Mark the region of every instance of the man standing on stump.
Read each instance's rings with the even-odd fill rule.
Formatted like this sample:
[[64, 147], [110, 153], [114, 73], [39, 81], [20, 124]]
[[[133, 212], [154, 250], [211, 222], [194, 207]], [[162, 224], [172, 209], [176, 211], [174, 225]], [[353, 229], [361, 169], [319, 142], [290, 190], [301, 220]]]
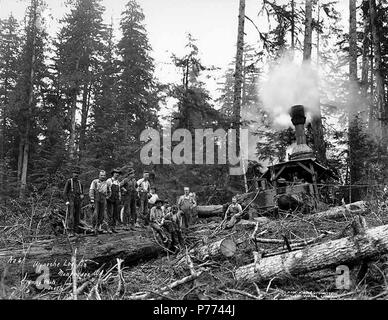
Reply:
[[149, 172], [144, 172], [143, 174], [143, 178], [138, 180], [137, 182], [139, 195], [140, 199], [140, 214], [144, 222], [144, 225], [149, 225], [149, 216], [148, 201], [148, 197], [150, 190]]
[[72, 178], [68, 179], [65, 185], [64, 191], [63, 193], [67, 208], [66, 209], [66, 227], [70, 232], [70, 234], [76, 233], [80, 233], [80, 229], [79, 227], [81, 215], [81, 207], [82, 201], [84, 197], [83, 192], [83, 187], [79, 179], [80, 172], [79, 168], [73, 168]]
[[89, 192], [90, 201], [94, 212], [93, 217], [93, 227], [96, 233], [102, 233], [102, 226], [104, 219], [106, 208], [106, 200], [108, 193], [106, 177], [106, 172], [102, 170], [99, 174], [99, 178], [92, 181]]
[[119, 207], [121, 199], [121, 192], [120, 183], [118, 179], [121, 173], [121, 169], [114, 169], [112, 172], [112, 177], [107, 180], [107, 188], [108, 192], [107, 201], [107, 209], [108, 223], [109, 227], [112, 232], [117, 233], [115, 229], [117, 225], [120, 221], [120, 214]]
[[123, 222], [126, 227], [130, 226], [132, 229], [134, 226], [139, 227], [137, 220], [136, 204], [137, 190], [137, 182], [135, 178], [135, 171], [131, 168], [126, 178], [123, 179], [120, 184], [123, 202], [124, 205], [123, 210], [124, 210], [123, 215]]

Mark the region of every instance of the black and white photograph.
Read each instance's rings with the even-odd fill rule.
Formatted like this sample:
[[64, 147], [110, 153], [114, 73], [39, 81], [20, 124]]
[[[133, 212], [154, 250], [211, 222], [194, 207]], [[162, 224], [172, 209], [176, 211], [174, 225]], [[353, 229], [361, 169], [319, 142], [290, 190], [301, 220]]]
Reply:
[[124, 307], [147, 318], [240, 319], [268, 301], [294, 300], [294, 304], [350, 300], [388, 300], [388, 0], [0, 0], [0, 300], [78, 301], [126, 301]]

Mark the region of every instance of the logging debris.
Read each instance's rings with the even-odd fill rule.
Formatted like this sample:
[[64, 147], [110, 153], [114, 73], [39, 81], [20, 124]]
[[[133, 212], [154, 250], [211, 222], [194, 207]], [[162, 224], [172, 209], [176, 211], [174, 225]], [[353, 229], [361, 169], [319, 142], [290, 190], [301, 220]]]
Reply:
[[[37, 290], [34, 285], [26, 281], [20, 280], [20, 285], [9, 286], [4, 279], [4, 274], [11, 271], [2, 269], [3, 279], [0, 283], [0, 293], [12, 298], [29, 297], [44, 299], [86, 299], [90, 300], [117, 299], [282, 299], [294, 300], [303, 299], [345, 299], [361, 297], [369, 299], [383, 299], [386, 295], [384, 268], [388, 260], [385, 251], [385, 237], [388, 220], [386, 212], [373, 209], [368, 205], [367, 210], [346, 216], [346, 219], [312, 219], [302, 214], [296, 213], [275, 219], [253, 221], [243, 220], [232, 229], [226, 230], [219, 228], [223, 217], [213, 217], [209, 219], [202, 219], [185, 234], [185, 249], [174, 256], [157, 244], [158, 254], [129, 262], [122, 253], [113, 251], [111, 256], [105, 258], [103, 263], [94, 266], [95, 271], [82, 277], [82, 246], [73, 245], [77, 249], [76, 260], [77, 266], [71, 265], [72, 275], [51, 290]], [[362, 259], [367, 256], [368, 269], [361, 282], [354, 285], [346, 292], [336, 290], [335, 265], [348, 261], [352, 280], [357, 278], [355, 274], [360, 270], [353, 270], [359, 260], [337, 258], [331, 265], [324, 265], [327, 258], [323, 253], [320, 268], [309, 268], [305, 271], [300, 267], [305, 261], [288, 265], [287, 276], [279, 277], [278, 269], [272, 269], [266, 277], [260, 268], [267, 264], [267, 259], [280, 262], [277, 266], [287, 266], [287, 261], [293, 261], [282, 257], [299, 257], [309, 251], [312, 255], [307, 260], [312, 261], [316, 254], [328, 252], [330, 258], [334, 254], [331, 249], [340, 244], [341, 254], [359, 252]], [[39, 256], [47, 253], [54, 239], [40, 240], [40, 245], [33, 244], [28, 248]], [[116, 235], [99, 235], [96, 239], [108, 240], [117, 237], [117, 242], [121, 242], [130, 236], [125, 231]], [[261, 266], [252, 278], [242, 276], [242, 271], [253, 264]], [[156, 241], [143, 229], [140, 233], [154, 246]], [[227, 254], [222, 252], [222, 242], [227, 244]], [[100, 249], [109, 251], [109, 244], [105, 243]], [[363, 233], [362, 224], [368, 227]], [[12, 250], [13, 254], [17, 252], [14, 245]], [[90, 243], [94, 240], [82, 240]], [[320, 248], [329, 249], [322, 252]], [[357, 216], [358, 224], [354, 222]]]

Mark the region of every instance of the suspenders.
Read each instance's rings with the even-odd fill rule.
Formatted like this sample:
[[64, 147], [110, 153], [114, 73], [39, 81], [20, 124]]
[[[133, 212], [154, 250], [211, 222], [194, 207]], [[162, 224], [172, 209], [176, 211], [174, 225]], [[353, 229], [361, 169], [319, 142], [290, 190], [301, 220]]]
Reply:
[[[71, 192], [74, 192], [74, 185], [73, 178], [70, 179], [71, 188]], [[80, 193], [83, 193], [82, 186], [80, 180], [78, 180], [79, 187]]]

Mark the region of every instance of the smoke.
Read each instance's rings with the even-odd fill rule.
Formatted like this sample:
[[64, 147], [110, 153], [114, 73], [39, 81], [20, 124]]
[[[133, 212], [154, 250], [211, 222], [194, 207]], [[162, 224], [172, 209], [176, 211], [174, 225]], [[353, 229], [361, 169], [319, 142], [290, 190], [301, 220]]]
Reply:
[[298, 64], [294, 63], [289, 55], [285, 55], [273, 64], [270, 69], [267, 78], [259, 83], [259, 89], [264, 108], [268, 113], [272, 115], [275, 127], [285, 128], [291, 126], [291, 120], [289, 115], [290, 107], [299, 104], [304, 105], [306, 110], [307, 116], [311, 117], [319, 111], [319, 97], [318, 74], [309, 63]]

